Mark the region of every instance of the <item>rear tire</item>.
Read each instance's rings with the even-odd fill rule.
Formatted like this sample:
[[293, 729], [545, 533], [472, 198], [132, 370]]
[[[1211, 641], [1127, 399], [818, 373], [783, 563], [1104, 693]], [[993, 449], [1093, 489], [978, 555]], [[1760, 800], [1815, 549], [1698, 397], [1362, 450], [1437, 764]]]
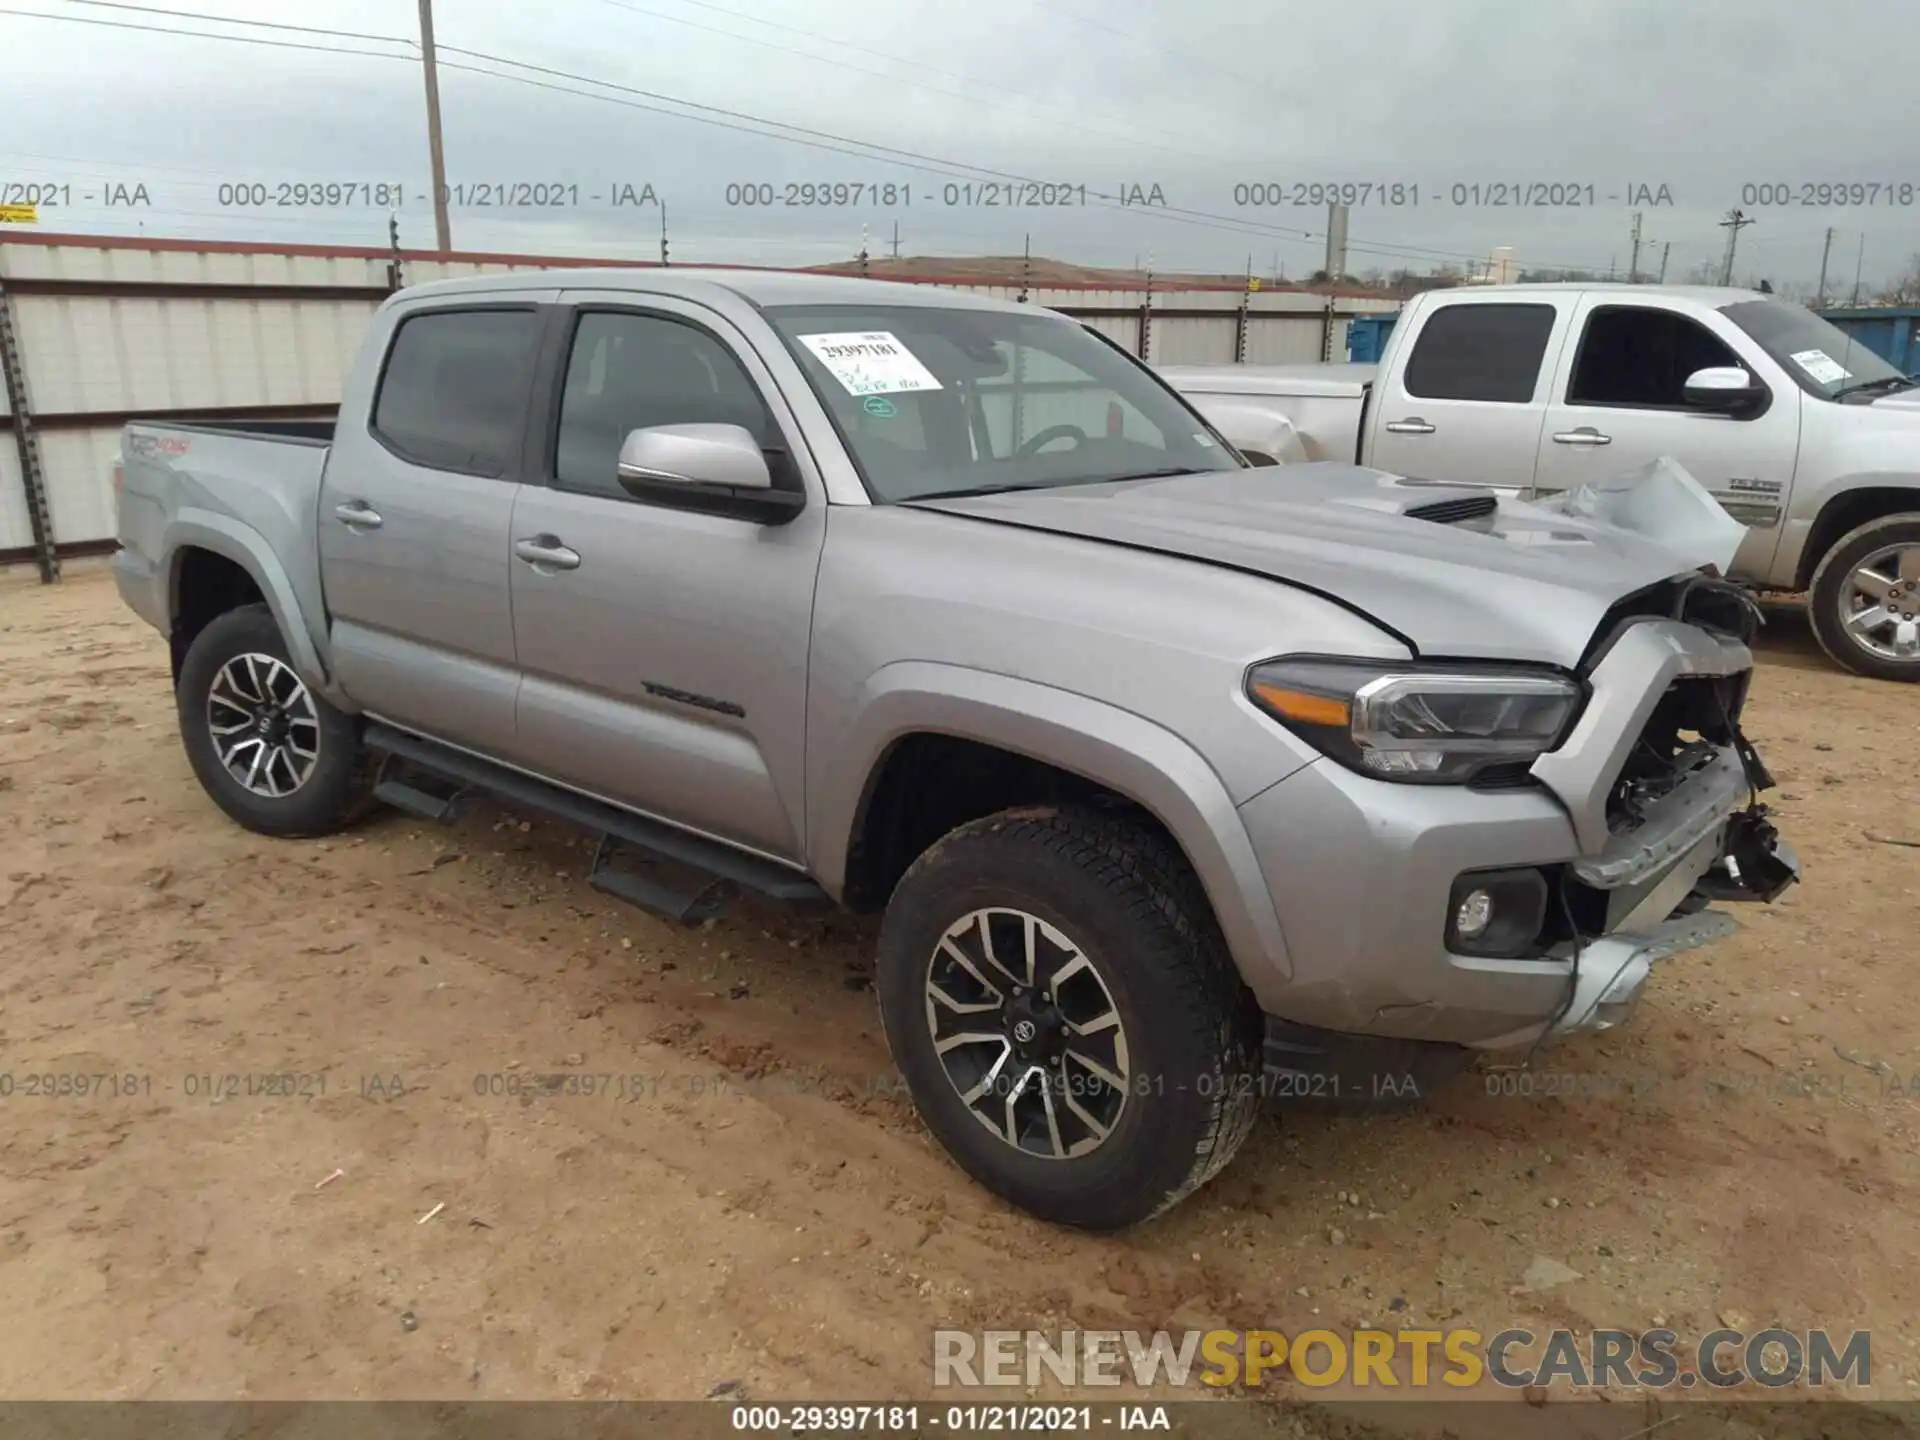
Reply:
[[371, 807], [372, 774], [356, 721], [311, 691], [294, 671], [287, 648], [268, 607], [257, 604], [231, 610], [210, 621], [191, 642], [175, 688], [181, 735], [190, 764], [206, 792], [230, 818], [255, 833], [286, 838], [328, 835], [344, 828]]
[[1833, 660], [1852, 673], [1878, 679], [1907, 682], [1920, 681], [1920, 516], [1909, 513], [1882, 517], [1848, 532], [1825, 553], [1815, 570], [1809, 590], [1810, 624], [1821, 646]]
[[881, 930], [877, 979], [884, 1024], [894, 1056], [924, 1120], [955, 1160], [983, 1186], [1042, 1219], [1091, 1230], [1119, 1230], [1165, 1211], [1219, 1172], [1244, 1141], [1258, 1113], [1258, 1011], [1235, 970], [1201, 887], [1181, 856], [1150, 825], [1090, 809], [1011, 810], [956, 828], [915, 861], [894, 891]]

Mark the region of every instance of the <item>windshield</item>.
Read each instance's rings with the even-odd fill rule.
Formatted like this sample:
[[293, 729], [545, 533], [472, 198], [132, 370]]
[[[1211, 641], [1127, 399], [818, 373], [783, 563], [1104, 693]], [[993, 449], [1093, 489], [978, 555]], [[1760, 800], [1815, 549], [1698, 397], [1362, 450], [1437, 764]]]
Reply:
[[875, 500], [893, 501], [1240, 468], [1241, 462], [1185, 403], [1121, 352], [1075, 322], [1046, 313], [918, 306], [771, 307], [767, 312], [835, 420]]
[[1773, 300], [1757, 300], [1725, 306], [1723, 313], [1751, 337], [1807, 392], [1829, 401], [1864, 387], [1898, 389], [1902, 373], [1832, 324], [1799, 305]]

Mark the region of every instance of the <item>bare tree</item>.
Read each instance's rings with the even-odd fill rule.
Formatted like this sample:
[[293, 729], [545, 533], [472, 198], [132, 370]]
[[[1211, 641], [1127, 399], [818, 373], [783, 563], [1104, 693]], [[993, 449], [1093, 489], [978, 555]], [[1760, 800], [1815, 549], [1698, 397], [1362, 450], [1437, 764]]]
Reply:
[[1920, 253], [1915, 253], [1910, 259], [1905, 273], [1892, 281], [1875, 296], [1879, 303], [1890, 305], [1912, 306], [1920, 303]]
[[1682, 283], [1696, 285], [1715, 285], [1719, 284], [1720, 263], [1709, 259], [1703, 259], [1687, 270], [1682, 277]]

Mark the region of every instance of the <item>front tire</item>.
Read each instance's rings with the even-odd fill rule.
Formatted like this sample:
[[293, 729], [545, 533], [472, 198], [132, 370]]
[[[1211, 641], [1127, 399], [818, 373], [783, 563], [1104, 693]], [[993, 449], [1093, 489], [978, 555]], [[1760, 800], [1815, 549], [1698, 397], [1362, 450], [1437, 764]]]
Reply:
[[255, 833], [286, 838], [328, 835], [343, 829], [368, 808], [373, 777], [353, 719], [311, 691], [294, 671], [285, 643], [267, 606], [256, 604], [229, 611], [209, 622], [194, 639], [184, 659], [176, 689], [179, 724], [189, 762], [208, 795], [233, 820]]
[[1920, 681], [1920, 515], [1900, 514], [1876, 519], [1849, 532], [1827, 551], [1814, 572], [1809, 594], [1810, 621], [1818, 641], [1831, 658], [1852, 673], [1879, 679], [1909, 682]]
[[1092, 1230], [1117, 1230], [1164, 1212], [1217, 1173], [1244, 1141], [1257, 1114], [1257, 1010], [1237, 975], [1200, 886], [1181, 856], [1148, 825], [1089, 809], [1012, 810], [958, 827], [918, 858], [895, 889], [882, 926], [877, 976], [883, 1021], [892, 1051], [924, 1120], [955, 1160], [983, 1186], [1042, 1219]]

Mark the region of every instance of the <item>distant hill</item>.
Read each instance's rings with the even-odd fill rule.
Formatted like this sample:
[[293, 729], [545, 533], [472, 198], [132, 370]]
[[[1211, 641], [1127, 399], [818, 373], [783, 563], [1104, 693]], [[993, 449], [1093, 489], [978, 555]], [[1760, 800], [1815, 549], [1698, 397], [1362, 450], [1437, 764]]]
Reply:
[[[1142, 270], [1088, 266], [1037, 256], [1029, 258], [1018, 256], [935, 256], [870, 257], [863, 270], [857, 259], [806, 267], [819, 273], [864, 274], [876, 279], [907, 277], [963, 283], [1019, 286], [1024, 276], [1029, 286], [1071, 285], [1137, 289], [1145, 285], [1148, 275]], [[1211, 288], [1242, 289], [1247, 277], [1238, 275], [1155, 271], [1152, 277], [1154, 289]], [[1291, 280], [1275, 284], [1272, 277], [1255, 274], [1262, 291], [1289, 291], [1364, 296], [1380, 293], [1350, 281], [1337, 287], [1315, 286]]]

